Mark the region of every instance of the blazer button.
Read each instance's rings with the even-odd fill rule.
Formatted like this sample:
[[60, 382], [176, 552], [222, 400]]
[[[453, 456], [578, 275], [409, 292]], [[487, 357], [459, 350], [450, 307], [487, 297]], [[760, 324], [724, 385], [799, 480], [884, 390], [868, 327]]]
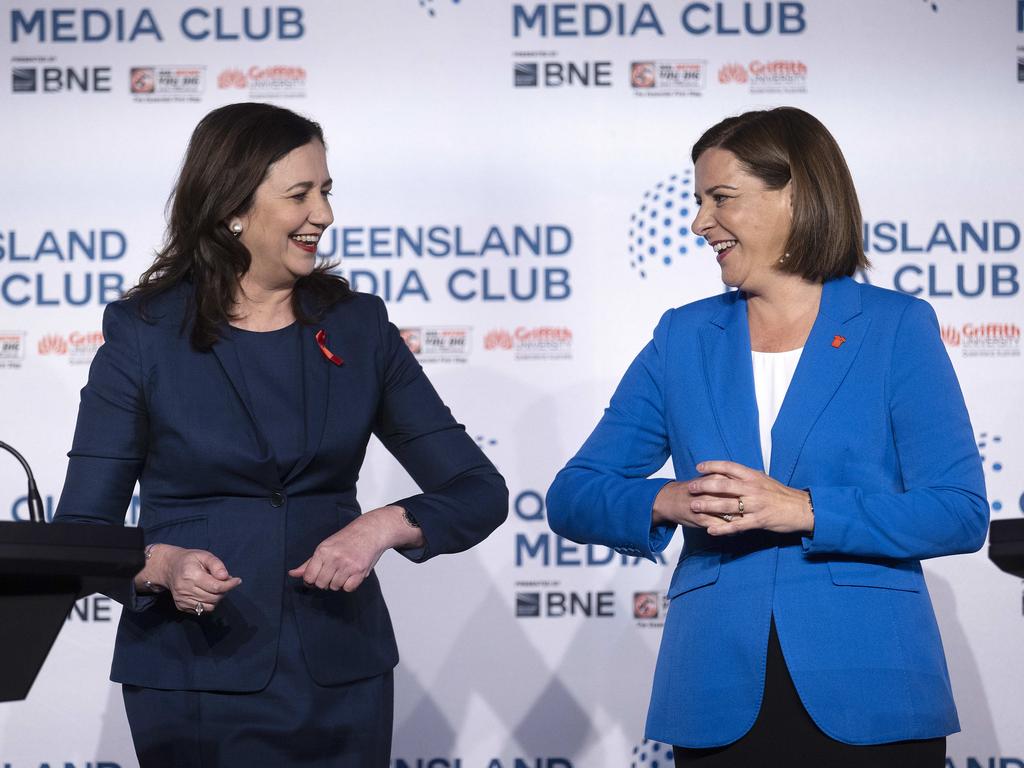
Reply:
[[284, 495], [280, 492], [275, 490], [271, 493], [270, 500], [271, 505], [276, 508], [283, 506], [285, 499]]

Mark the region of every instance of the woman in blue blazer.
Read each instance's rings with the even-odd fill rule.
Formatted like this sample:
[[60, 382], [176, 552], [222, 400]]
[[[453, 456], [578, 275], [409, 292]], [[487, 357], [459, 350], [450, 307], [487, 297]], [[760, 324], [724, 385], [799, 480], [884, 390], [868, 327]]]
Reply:
[[[399, 660], [392, 628], [373, 566], [390, 547], [415, 561], [467, 549], [483, 539], [506, 518], [507, 492], [504, 481], [440, 400], [376, 297], [352, 293], [344, 281], [316, 264], [317, 241], [333, 220], [323, 136], [320, 126], [287, 110], [264, 104], [235, 104], [213, 111], [200, 122], [193, 136], [175, 189], [166, 245], [128, 298], [110, 305], [104, 315], [104, 342], [91, 368], [81, 405], [57, 521], [121, 525], [137, 479], [140, 484], [147, 564], [118, 597], [124, 604], [113, 660], [112, 679], [121, 682], [135, 747], [142, 767], [256, 766], [385, 767], [389, 765], [392, 717], [392, 669]], [[371, 433], [377, 435], [424, 491], [361, 515], [355, 485]]]
[[[715, 251], [724, 283], [736, 290], [665, 312], [650, 342], [630, 366], [593, 434], [553, 482], [547, 500], [551, 527], [564, 536], [647, 558], [664, 549], [677, 526], [683, 526], [684, 547], [667, 592], [670, 602], [647, 721], [647, 737], [674, 745], [678, 766], [943, 766], [946, 736], [959, 728], [939, 634], [920, 564], [921, 559], [977, 550], [985, 539], [988, 517], [982, 468], [964, 401], [927, 302], [855, 282], [849, 277], [864, 266], [859, 205], [846, 163], [832, 136], [814, 117], [794, 108], [780, 108], [727, 119], [707, 131], [693, 148], [698, 211], [693, 227]], [[648, 479], [671, 455], [676, 480]]]

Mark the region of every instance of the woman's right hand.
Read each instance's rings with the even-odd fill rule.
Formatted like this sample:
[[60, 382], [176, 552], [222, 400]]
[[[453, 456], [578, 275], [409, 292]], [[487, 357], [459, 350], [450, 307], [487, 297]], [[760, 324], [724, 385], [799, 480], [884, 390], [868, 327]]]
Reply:
[[145, 592], [148, 580], [150, 589], [157, 587], [169, 592], [178, 610], [199, 615], [204, 612], [213, 611], [224, 596], [242, 582], [240, 577], [232, 577], [221, 560], [208, 551], [196, 549], [186, 549], [167, 544], [157, 544], [153, 549], [144, 569], [135, 576], [136, 591]]
[[659, 492], [654, 501], [652, 512], [652, 525], [678, 524], [687, 527], [694, 527], [707, 528], [713, 524], [719, 524], [723, 521], [720, 516], [698, 513], [691, 510], [692, 497], [688, 489], [689, 481], [672, 481], [664, 485]]

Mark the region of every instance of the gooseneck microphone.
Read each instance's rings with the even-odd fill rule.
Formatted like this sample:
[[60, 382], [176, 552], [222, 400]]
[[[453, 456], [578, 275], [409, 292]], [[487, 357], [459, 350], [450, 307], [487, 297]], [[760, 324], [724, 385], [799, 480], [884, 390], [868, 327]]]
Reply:
[[43, 503], [40, 495], [31, 469], [25, 458], [15, 449], [11, 446], [1, 441], [0, 442], [0, 448], [9, 452], [21, 463], [27, 475], [28, 481], [28, 493], [27, 497], [30, 518], [31, 522], [45, 523], [45, 517]]

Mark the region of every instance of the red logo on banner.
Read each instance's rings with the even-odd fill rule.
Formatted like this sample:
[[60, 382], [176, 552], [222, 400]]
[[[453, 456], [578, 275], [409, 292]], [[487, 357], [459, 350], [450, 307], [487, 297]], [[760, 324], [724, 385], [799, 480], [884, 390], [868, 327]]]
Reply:
[[718, 73], [718, 78], [720, 83], [728, 83], [733, 82], [742, 83], [746, 83], [748, 79], [748, 74], [746, 69], [742, 64], [733, 63], [722, 66]]
[[61, 336], [57, 334], [49, 334], [40, 339], [37, 346], [38, 353], [41, 355], [46, 355], [50, 354], [61, 355], [67, 354], [68, 350], [68, 345], [66, 340]]

